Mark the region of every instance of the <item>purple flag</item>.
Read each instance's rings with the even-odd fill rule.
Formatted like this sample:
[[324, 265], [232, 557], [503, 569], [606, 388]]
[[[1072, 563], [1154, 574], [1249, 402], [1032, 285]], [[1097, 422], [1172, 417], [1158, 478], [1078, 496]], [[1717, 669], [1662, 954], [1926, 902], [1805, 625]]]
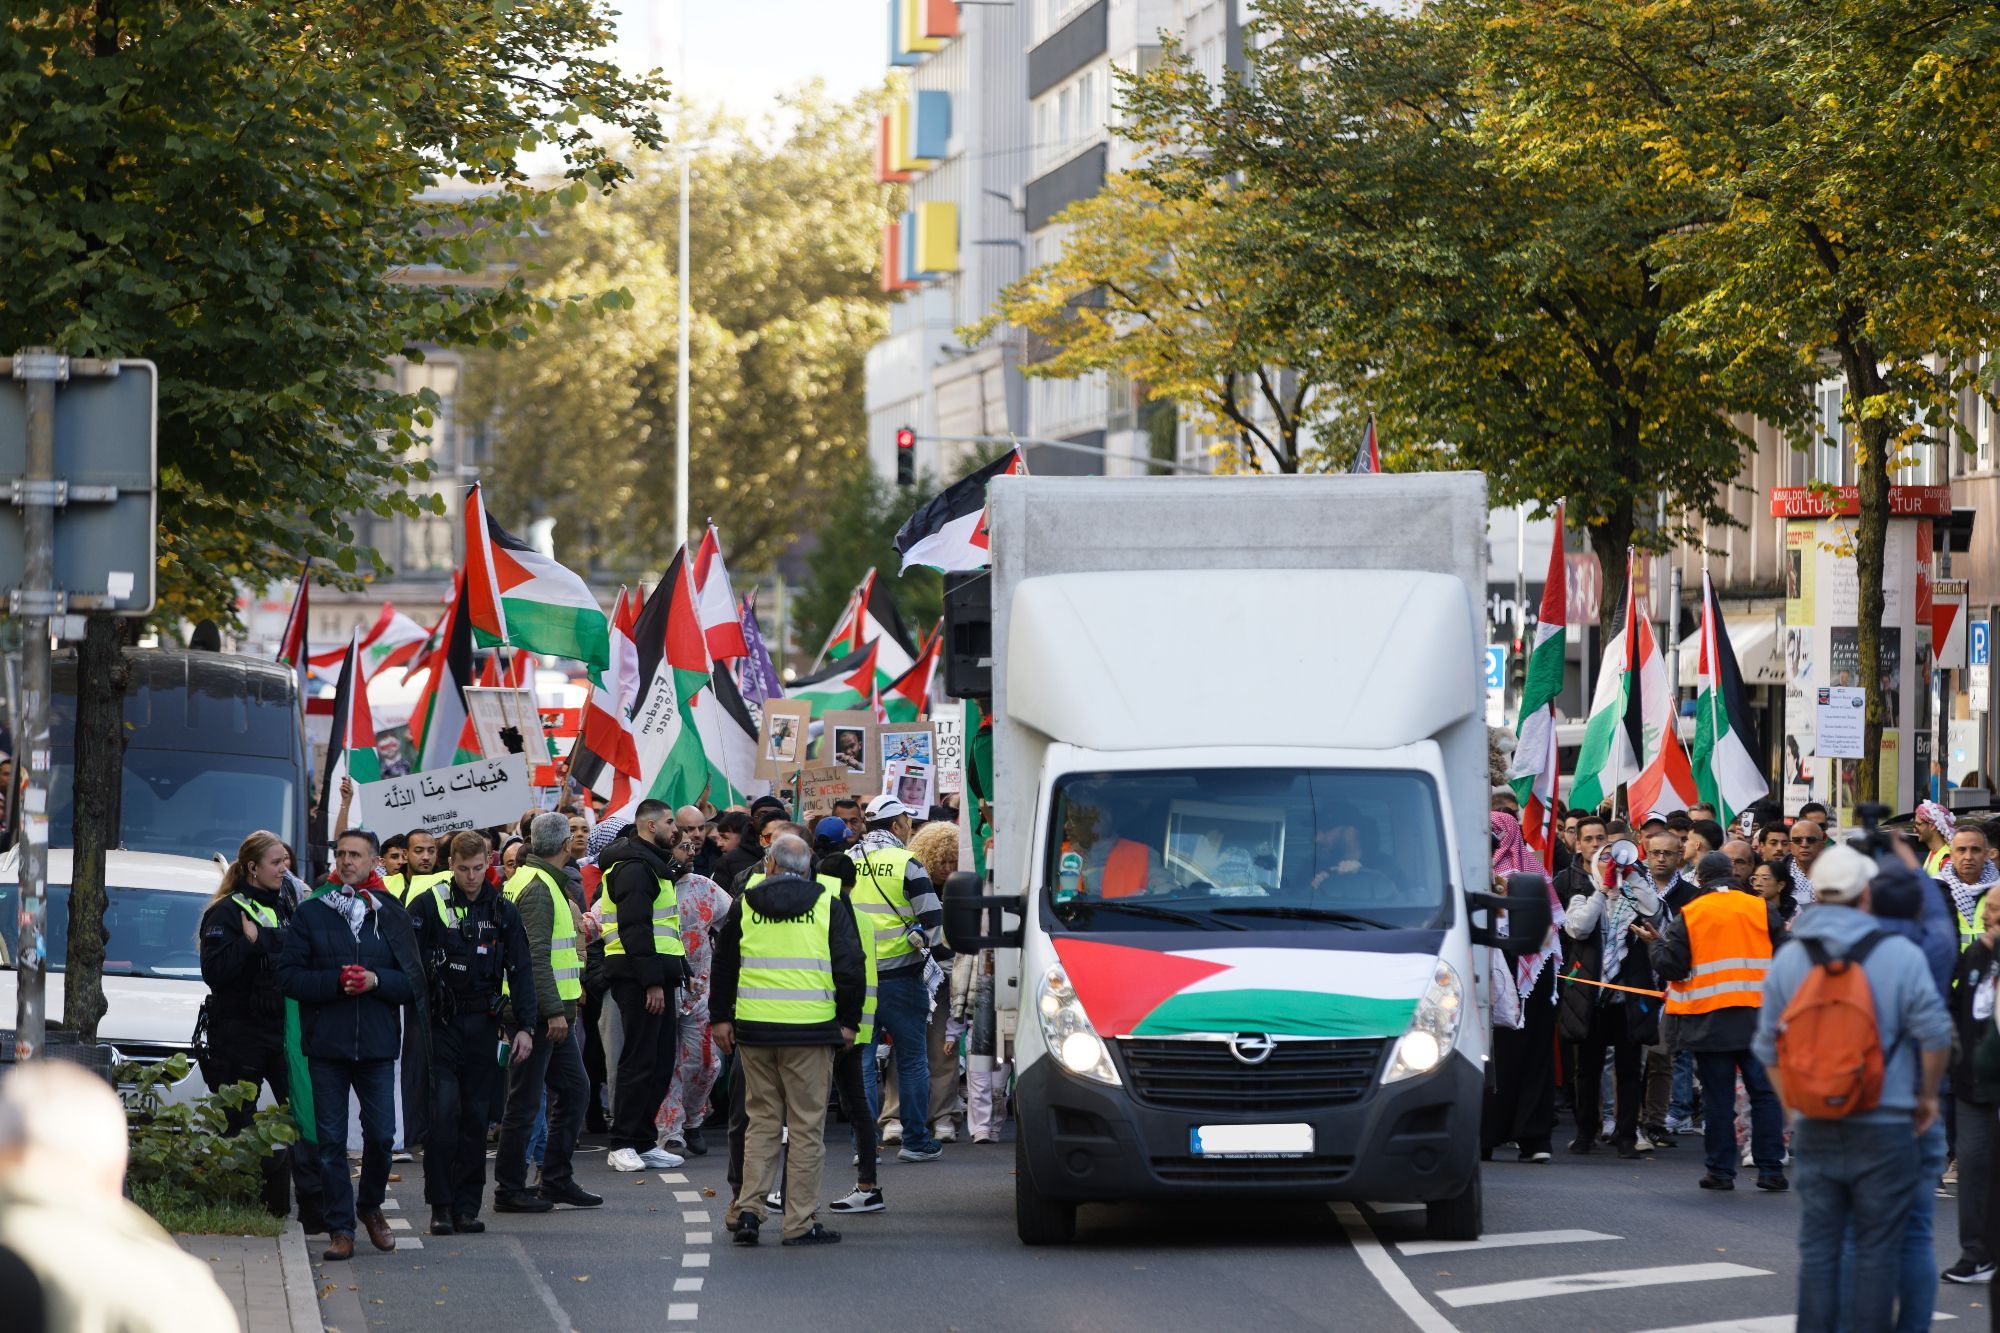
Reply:
[[738, 664], [738, 687], [745, 701], [761, 713], [762, 704], [767, 699], [783, 696], [783, 688], [763, 639], [754, 608], [754, 589], [741, 597], [741, 627], [749, 652]]

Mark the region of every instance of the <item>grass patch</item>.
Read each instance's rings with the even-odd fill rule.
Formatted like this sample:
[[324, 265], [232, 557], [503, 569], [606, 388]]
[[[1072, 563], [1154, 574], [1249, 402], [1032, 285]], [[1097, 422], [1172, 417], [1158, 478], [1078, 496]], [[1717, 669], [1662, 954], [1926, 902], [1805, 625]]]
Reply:
[[286, 1219], [274, 1217], [259, 1203], [219, 1202], [193, 1199], [180, 1192], [141, 1182], [134, 1190], [133, 1201], [169, 1232], [212, 1235], [247, 1235], [275, 1237], [280, 1234]]

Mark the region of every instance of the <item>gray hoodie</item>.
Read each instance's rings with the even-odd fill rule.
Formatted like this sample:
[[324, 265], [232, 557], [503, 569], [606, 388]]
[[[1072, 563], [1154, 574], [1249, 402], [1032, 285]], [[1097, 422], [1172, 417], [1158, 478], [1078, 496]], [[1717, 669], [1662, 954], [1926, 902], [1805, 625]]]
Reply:
[[[1915, 1108], [1921, 1070], [1918, 1051], [1949, 1051], [1954, 1033], [1950, 1016], [1939, 996], [1923, 952], [1906, 938], [1884, 931], [1885, 938], [1876, 944], [1863, 963], [1875, 1008], [1886, 1065], [1879, 1105], [1848, 1119], [1874, 1123], [1906, 1121]], [[1865, 912], [1843, 905], [1819, 903], [1803, 909], [1794, 922], [1791, 939], [1775, 954], [1767, 979], [1752, 1051], [1764, 1065], [1775, 1068], [1777, 1031], [1785, 1009], [1812, 966], [1802, 939], [1825, 940], [1830, 954], [1842, 955], [1869, 932], [1881, 930], [1882, 923]]]

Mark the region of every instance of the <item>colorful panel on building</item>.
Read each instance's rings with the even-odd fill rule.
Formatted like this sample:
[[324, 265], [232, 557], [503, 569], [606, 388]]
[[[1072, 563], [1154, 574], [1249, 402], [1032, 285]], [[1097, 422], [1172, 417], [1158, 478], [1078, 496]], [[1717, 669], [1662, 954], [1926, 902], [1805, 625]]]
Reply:
[[880, 183], [901, 183], [910, 180], [910, 173], [896, 168], [894, 164], [901, 154], [897, 151], [891, 115], [885, 114], [878, 119], [875, 147], [875, 178]]
[[917, 284], [903, 277], [904, 261], [903, 229], [900, 222], [891, 222], [884, 225], [882, 245], [882, 290], [891, 293], [913, 289]]
[[950, 134], [951, 110], [949, 93], [937, 90], [920, 90], [912, 93], [910, 105], [910, 157], [919, 162], [934, 162], [945, 158]]
[[959, 36], [959, 11], [958, 0], [912, 0], [921, 10], [921, 34], [928, 38], [947, 39]]
[[929, 0], [893, 0], [893, 9], [900, 14], [903, 49], [913, 53], [926, 54], [942, 49], [944, 42], [941, 38], [927, 35]]
[[958, 223], [955, 204], [947, 202], [924, 202], [917, 205], [914, 214], [915, 248], [914, 267], [919, 273], [928, 276], [958, 271]]
[[904, 12], [905, 0], [889, 0], [887, 11], [889, 38], [889, 64], [898, 67], [912, 66], [920, 62], [922, 56], [910, 50], [905, 39], [905, 17]]

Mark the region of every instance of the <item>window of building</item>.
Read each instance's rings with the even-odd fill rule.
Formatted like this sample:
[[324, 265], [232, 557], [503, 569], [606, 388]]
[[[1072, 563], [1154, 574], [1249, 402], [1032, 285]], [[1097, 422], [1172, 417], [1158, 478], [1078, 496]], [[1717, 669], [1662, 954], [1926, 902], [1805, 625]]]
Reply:
[[1974, 447], [1972, 465], [1974, 469], [1983, 472], [1995, 467], [1996, 430], [1996, 412], [1987, 395], [1995, 392], [1996, 386], [1989, 377], [1992, 367], [1988, 356], [1982, 354], [1980, 358], [1974, 399], [1973, 422]]
[[1109, 68], [1096, 63], [1035, 100], [1033, 121], [1035, 137], [1034, 150], [1035, 174], [1041, 175], [1066, 161], [1080, 150], [1103, 139], [1109, 125]]
[[1844, 378], [1821, 383], [1815, 391], [1816, 438], [1813, 448], [1812, 480], [1837, 485], [1850, 484], [1849, 428], [1842, 418], [1844, 398]]

